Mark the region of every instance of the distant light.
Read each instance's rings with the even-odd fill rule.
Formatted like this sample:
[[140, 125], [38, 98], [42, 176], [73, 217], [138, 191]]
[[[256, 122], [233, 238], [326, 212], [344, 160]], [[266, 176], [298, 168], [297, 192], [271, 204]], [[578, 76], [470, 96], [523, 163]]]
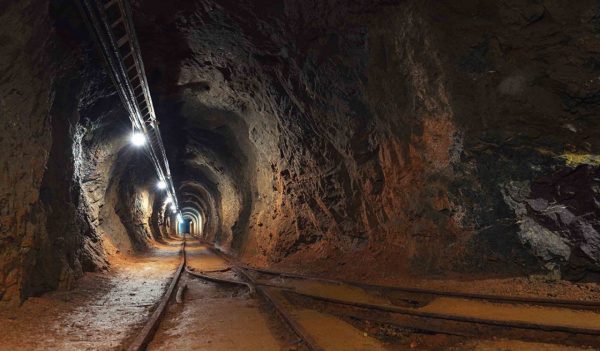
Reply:
[[157, 183], [157, 188], [162, 190], [166, 189], [167, 185], [165, 181], [161, 180]]
[[171, 196], [169, 195], [165, 200], [165, 202], [163, 203], [167, 204], [172, 203], [173, 200]]
[[142, 146], [147, 142], [146, 137], [143, 133], [139, 132], [133, 132], [131, 135], [130, 140], [133, 145], [138, 147]]
[[176, 207], [173, 203], [170, 208], [172, 212], [176, 212]]

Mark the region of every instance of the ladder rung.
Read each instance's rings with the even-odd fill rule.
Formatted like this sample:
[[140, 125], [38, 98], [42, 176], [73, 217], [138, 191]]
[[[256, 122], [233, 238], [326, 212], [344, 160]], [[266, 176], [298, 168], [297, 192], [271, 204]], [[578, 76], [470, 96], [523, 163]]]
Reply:
[[131, 70], [133, 71], [129, 71], [128, 70], [127, 75], [130, 80], [134, 80], [135, 78], [139, 76], [139, 74], [137, 70]]
[[110, 27], [114, 29], [117, 26], [122, 23], [123, 23], [124, 19], [125, 18], [121, 17], [120, 18], [111, 24]]
[[134, 91], [138, 86], [141, 86], [143, 82], [139, 79], [139, 76], [136, 76], [135, 78], [131, 80], [130, 84], [134, 87]]
[[137, 66], [136, 63], [136, 62], [133, 57], [134, 56], [129, 56], [125, 59], [123, 59], [123, 61], [126, 67]]
[[129, 42], [129, 37], [126, 33], [124, 36], [119, 39], [118, 38], [117, 45], [119, 48], [123, 46], [124, 45]]

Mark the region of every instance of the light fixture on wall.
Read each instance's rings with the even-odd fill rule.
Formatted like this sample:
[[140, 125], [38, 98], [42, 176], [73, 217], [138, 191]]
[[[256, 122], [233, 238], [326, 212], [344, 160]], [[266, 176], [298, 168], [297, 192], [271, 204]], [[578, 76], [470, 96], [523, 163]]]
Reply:
[[157, 184], [157, 188], [161, 190], [162, 190], [166, 189], [167, 185], [167, 184], [164, 180], [160, 180]]
[[135, 131], [131, 134], [130, 139], [130, 141], [134, 146], [139, 147], [144, 146], [147, 140], [146, 137], [143, 133]]

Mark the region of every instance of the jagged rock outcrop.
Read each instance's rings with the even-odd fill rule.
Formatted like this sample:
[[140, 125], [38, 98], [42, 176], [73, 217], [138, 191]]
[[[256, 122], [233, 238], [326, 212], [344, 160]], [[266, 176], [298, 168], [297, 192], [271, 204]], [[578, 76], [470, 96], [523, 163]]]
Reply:
[[[594, 228], [596, 214], [580, 217], [582, 222], [568, 226], [551, 223], [529, 205], [541, 196], [552, 202], [563, 201], [550, 193], [540, 196], [538, 182], [576, 169], [581, 164], [597, 168], [597, 128], [593, 112], [597, 106], [596, 41], [598, 7], [592, 0], [567, 5], [549, 1], [489, 3], [476, 1], [455, 3], [427, 1], [205, 1], [177, 2], [166, 7], [154, 0], [134, 1], [135, 18], [147, 68], [163, 114], [172, 116], [172, 127], [187, 135], [185, 167], [200, 175], [194, 180], [208, 188], [212, 198], [219, 197], [221, 221], [215, 241], [252, 261], [267, 264], [313, 261], [315, 269], [361, 260], [362, 267], [345, 266], [347, 270], [422, 274], [458, 272], [488, 275], [519, 275], [544, 270], [561, 270], [568, 277], [576, 265], [579, 279], [599, 268], [595, 231], [574, 228]], [[583, 193], [592, 192], [593, 181], [571, 185]]]

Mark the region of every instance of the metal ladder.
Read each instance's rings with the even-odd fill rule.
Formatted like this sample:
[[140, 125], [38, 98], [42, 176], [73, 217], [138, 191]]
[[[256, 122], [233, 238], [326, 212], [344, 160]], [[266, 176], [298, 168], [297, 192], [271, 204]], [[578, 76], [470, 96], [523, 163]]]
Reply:
[[130, 6], [128, 0], [80, 0], [85, 19], [94, 33], [111, 73], [112, 78], [123, 103], [128, 113], [134, 129], [146, 136], [149, 154], [158, 174], [159, 178], [167, 183], [167, 189], [170, 194], [178, 214], [179, 208], [175, 190], [172, 180], [168, 161], [155, 114], [132, 18]]

